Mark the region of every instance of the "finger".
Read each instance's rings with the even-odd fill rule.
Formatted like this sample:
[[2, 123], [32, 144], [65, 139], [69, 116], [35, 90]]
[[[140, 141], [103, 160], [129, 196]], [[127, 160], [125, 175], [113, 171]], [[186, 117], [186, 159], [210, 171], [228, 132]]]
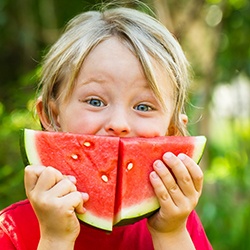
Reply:
[[71, 204], [71, 211], [73, 211], [80, 214], [84, 213], [86, 211], [83, 205], [89, 198], [88, 194], [86, 193], [82, 193], [78, 191], [74, 191], [76, 192], [72, 192], [66, 195], [61, 198], [61, 202], [66, 205], [69, 204]]
[[75, 176], [69, 175], [64, 176], [67, 177], [72, 183], [76, 184], [76, 180]]
[[179, 188], [173, 176], [163, 162], [159, 160], [157, 160], [153, 165], [154, 170], [156, 175], [155, 176], [153, 172], [151, 177], [158, 177], [156, 178], [152, 178], [152, 184], [154, 188], [156, 194], [158, 198], [160, 203], [163, 202], [165, 203], [167, 200], [171, 200], [171, 202], [174, 202], [176, 206], [176, 199], [181, 199], [182, 194], [181, 193]]
[[61, 197], [66, 195], [72, 192], [77, 191], [77, 189], [75, 185], [68, 177], [64, 177], [63, 179], [58, 182], [49, 190], [49, 194], [54, 197]]
[[184, 195], [188, 197], [192, 196], [194, 194], [194, 190], [196, 192], [192, 178], [187, 168], [181, 160], [173, 154], [169, 152], [165, 154], [164, 153], [163, 159], [164, 161], [171, 170], [176, 179], [177, 184], [181, 190]]
[[201, 169], [191, 158], [184, 154], [179, 154], [178, 157], [184, 164], [186, 167], [191, 177], [195, 188], [198, 193], [201, 194], [203, 185], [203, 173]]
[[34, 189], [46, 191], [49, 190], [60, 181], [64, 179], [65, 177], [60, 171], [50, 166], [49, 166], [45, 168], [40, 175], [38, 181], [37, 179], [36, 187], [35, 185]]
[[30, 166], [26, 166], [24, 173], [24, 181], [26, 192], [27, 193], [28, 193], [33, 190], [37, 183], [38, 179], [42, 172], [45, 168], [44, 166], [34, 166], [28, 165]]
[[161, 179], [155, 171], [152, 171], [150, 174], [150, 180], [154, 190], [155, 194], [157, 197], [160, 204], [160, 205], [164, 202], [171, 202], [172, 200], [165, 187]]

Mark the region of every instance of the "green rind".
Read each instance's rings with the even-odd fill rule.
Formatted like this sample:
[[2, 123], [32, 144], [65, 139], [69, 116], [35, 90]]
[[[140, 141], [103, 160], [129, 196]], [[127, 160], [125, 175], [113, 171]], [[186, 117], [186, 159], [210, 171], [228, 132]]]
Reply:
[[20, 148], [23, 161], [25, 165], [37, 164], [41, 164], [40, 158], [38, 154], [35, 152], [37, 152], [35, 142], [35, 137], [36, 131], [29, 129], [25, 129], [21, 131], [20, 140]]
[[79, 219], [83, 222], [89, 225], [100, 228], [100, 229], [108, 231], [112, 231], [113, 225], [112, 221], [109, 221], [101, 218], [94, 215], [92, 215], [92, 213], [88, 211], [87, 211], [83, 214], [77, 214], [78, 219]]
[[24, 129], [21, 129], [19, 133], [19, 144], [20, 152], [23, 162], [25, 166], [29, 165], [29, 163], [26, 153], [24, 141]]
[[151, 216], [156, 213], [159, 209], [159, 207], [153, 211], [147, 213], [142, 215], [137, 216], [139, 217], [127, 218], [123, 219], [117, 223], [113, 225], [115, 226], [114, 227], [124, 226], [128, 225], [133, 224], [145, 218], [147, 218]]
[[207, 140], [205, 136], [196, 136], [195, 139], [196, 140], [195, 144], [194, 153], [195, 153], [192, 157], [192, 158], [198, 165], [201, 160], [202, 156], [203, 155]]
[[23, 162], [25, 166], [30, 164], [28, 159], [27, 156], [25, 146], [25, 142], [24, 144], [25, 138], [24, 140], [25, 136], [25, 129], [21, 129], [20, 132], [19, 140], [20, 150], [21, 155]]
[[160, 206], [156, 196], [152, 196], [154, 197], [151, 197], [147, 200], [137, 205], [132, 207], [124, 208], [117, 214], [115, 219], [114, 220], [114, 225], [118, 226], [122, 225], [126, 225], [132, 223], [133, 223], [143, 218], [147, 217], [151, 215], [157, 210], [158, 210]]

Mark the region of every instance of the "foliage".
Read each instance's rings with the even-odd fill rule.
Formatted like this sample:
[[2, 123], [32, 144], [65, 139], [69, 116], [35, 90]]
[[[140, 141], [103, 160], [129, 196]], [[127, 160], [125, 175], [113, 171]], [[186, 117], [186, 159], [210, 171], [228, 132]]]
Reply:
[[[250, 68], [250, 48], [249, 44], [250, 22], [250, 0], [178, 0], [166, 0], [148, 1], [162, 20], [175, 35], [182, 45], [194, 69], [195, 74], [193, 88], [190, 94], [190, 104], [187, 111], [190, 118], [190, 128], [191, 134], [205, 134], [208, 138], [208, 143], [202, 163], [205, 176], [205, 181], [203, 195], [197, 208], [209, 237], [215, 249], [250, 249], [249, 227], [247, 224], [250, 218], [250, 190], [250, 114], [241, 115], [240, 111], [230, 113], [226, 109], [227, 116], [222, 116], [223, 112], [213, 115], [214, 109], [219, 110], [220, 106], [213, 106], [214, 97], [217, 92], [216, 86], [223, 84], [232, 85], [235, 78], [241, 75], [245, 75], [249, 86]], [[65, 22], [75, 15], [102, 1], [56, 0], [26, 0], [24, 5], [23, 0], [1, 0], [0, 5], [0, 75], [0, 156], [0, 209], [14, 202], [25, 198], [23, 183], [23, 170], [24, 166], [19, 151], [19, 130], [25, 127], [36, 129], [40, 127], [39, 122], [33, 116], [33, 109], [37, 79], [36, 78], [36, 69], [42, 56], [43, 51], [58, 37]], [[240, 108], [246, 110], [244, 98], [240, 97], [243, 104]], [[229, 101], [235, 101], [233, 95]]]
[[250, 31], [249, 22], [250, 24], [250, 1], [244, 0], [231, 0], [229, 4], [225, 5], [224, 9], [223, 24], [223, 30], [220, 35], [221, 39], [218, 55], [218, 59], [216, 63], [217, 71], [217, 81], [230, 81], [236, 74], [244, 72], [249, 78], [250, 74], [250, 66], [249, 61], [250, 53], [249, 38], [250, 37], [246, 38]]
[[203, 195], [200, 201], [198, 208], [208, 235], [209, 235], [217, 249], [248, 249], [250, 245], [249, 233], [250, 205], [249, 201], [250, 197], [249, 188], [250, 190], [250, 162], [249, 158], [250, 154], [250, 119], [223, 120], [219, 119], [213, 129], [213, 136], [210, 140], [208, 149], [211, 161], [210, 160], [211, 167], [205, 171], [206, 182]]
[[38, 123], [36, 123], [31, 114], [31, 108], [29, 108], [33, 105], [29, 101], [27, 110], [14, 110], [9, 114], [6, 113], [4, 106], [1, 102], [0, 105], [0, 134], [2, 149], [1, 147], [0, 170], [0, 199], [1, 203], [0, 204], [1, 208], [5, 207], [11, 203], [18, 200], [25, 198], [23, 184], [23, 173], [24, 165], [23, 165], [19, 150], [19, 131], [25, 127], [31, 127], [38, 128]]

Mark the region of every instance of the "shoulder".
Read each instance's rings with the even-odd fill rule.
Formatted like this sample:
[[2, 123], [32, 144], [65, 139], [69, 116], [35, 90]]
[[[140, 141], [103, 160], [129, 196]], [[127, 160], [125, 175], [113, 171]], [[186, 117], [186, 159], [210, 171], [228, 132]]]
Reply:
[[34, 213], [29, 201], [27, 200], [22, 200], [24, 201], [20, 201], [9, 206], [0, 211], [1, 224], [5, 219], [12, 217], [10, 218], [17, 218], [24, 219], [23, 217], [28, 214], [32, 216], [32, 213], [34, 216]]
[[194, 209], [190, 214], [187, 221], [187, 228], [190, 233], [190, 234], [195, 233], [205, 233], [204, 230], [202, 223], [196, 211]]
[[[0, 211], [0, 235], [1, 233], [0, 241], [6, 241], [7, 237], [10, 240], [7, 240], [19, 249], [26, 249], [20, 246], [32, 242], [35, 246], [39, 237], [39, 227], [37, 219], [31, 205], [28, 200], [24, 200], [13, 204]], [[31, 236], [32, 234], [32, 240]]]
[[0, 211], [0, 227], [5, 228], [10, 228], [10, 224], [12, 228], [18, 227], [21, 228], [29, 225], [31, 226], [35, 226], [39, 223], [38, 222], [32, 207], [29, 201], [28, 200], [25, 200], [18, 202], [11, 205]]
[[193, 242], [194, 242], [196, 249], [207, 250], [212, 250], [212, 247], [208, 239], [204, 229], [201, 221], [196, 211], [192, 211], [188, 218], [187, 225], [187, 230], [188, 230]]
[[2, 215], [11, 211], [13, 211], [17, 209], [28, 208], [30, 206], [31, 206], [29, 201], [26, 199], [27, 200], [23, 200], [10, 205], [10, 206], [7, 207], [0, 211], [0, 216], [2, 216]]

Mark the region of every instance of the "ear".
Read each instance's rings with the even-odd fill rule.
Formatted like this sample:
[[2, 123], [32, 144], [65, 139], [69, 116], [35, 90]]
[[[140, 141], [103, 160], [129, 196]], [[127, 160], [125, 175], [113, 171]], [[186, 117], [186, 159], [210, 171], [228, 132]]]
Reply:
[[188, 118], [187, 115], [183, 114], [180, 114], [179, 121], [179, 126], [177, 126], [176, 122], [175, 122], [172, 120], [168, 129], [168, 135], [171, 136], [175, 136], [182, 135], [184, 134], [180, 131], [180, 127], [186, 128], [184, 127], [186, 127], [188, 122]]
[[56, 105], [54, 101], [50, 101], [48, 105], [49, 105], [49, 109], [51, 110], [52, 118], [53, 120], [50, 119], [44, 109], [43, 100], [42, 102], [42, 97], [39, 97], [36, 104], [36, 110], [41, 124], [43, 129], [47, 131], [55, 131], [56, 128], [60, 128], [58, 116], [58, 112], [59, 113]]
[[185, 127], [187, 126], [188, 122], [188, 116], [185, 114], [181, 114], [180, 117], [181, 122], [183, 123]]

